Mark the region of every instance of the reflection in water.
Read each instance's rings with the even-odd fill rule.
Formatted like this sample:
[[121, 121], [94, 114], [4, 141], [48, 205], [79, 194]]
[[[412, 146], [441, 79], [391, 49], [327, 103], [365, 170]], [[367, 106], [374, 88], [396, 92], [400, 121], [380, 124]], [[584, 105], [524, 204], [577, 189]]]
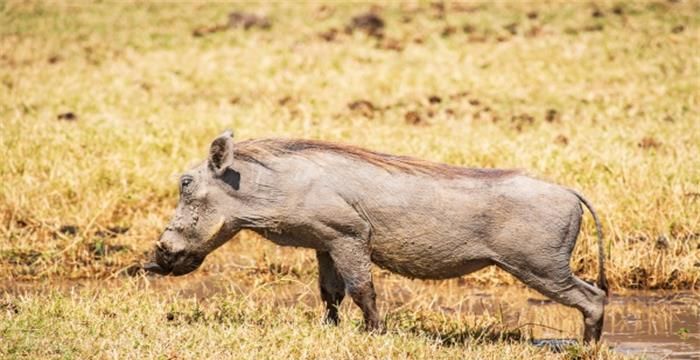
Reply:
[[[440, 281], [415, 281], [389, 275], [381, 274], [376, 281], [378, 304], [382, 313], [399, 311], [424, 310], [457, 315], [469, 320], [482, 316], [495, 317], [511, 328], [525, 329], [542, 344], [548, 346], [558, 346], [556, 341], [541, 341], [545, 339], [571, 339], [581, 337], [582, 325], [581, 314], [576, 310], [559, 305], [531, 290], [519, 287], [474, 288], [458, 280]], [[618, 351], [629, 354], [643, 354], [649, 358], [681, 358], [700, 359], [700, 294], [691, 292], [661, 292], [636, 291], [612, 295], [606, 308], [604, 341]], [[238, 274], [206, 274], [198, 273], [186, 277], [178, 278], [148, 277], [138, 285], [155, 291], [204, 300], [214, 295], [224, 293], [237, 293], [258, 301], [269, 301], [286, 306], [294, 306], [300, 304], [317, 307], [321, 306], [315, 280], [301, 280], [287, 277], [270, 282], [260, 282], [258, 277]], [[0, 286], [0, 292], [35, 292], [58, 287], [54, 284], [38, 286], [34, 283], [14, 283]], [[344, 301], [341, 311], [348, 316], [358, 317], [357, 310], [351, 301]], [[57, 286], [66, 289], [77, 287], [94, 287], [88, 282], [73, 282]], [[104, 288], [106, 282], [100, 281], [94, 285]], [[114, 281], [114, 286], [119, 286], [119, 281]]]

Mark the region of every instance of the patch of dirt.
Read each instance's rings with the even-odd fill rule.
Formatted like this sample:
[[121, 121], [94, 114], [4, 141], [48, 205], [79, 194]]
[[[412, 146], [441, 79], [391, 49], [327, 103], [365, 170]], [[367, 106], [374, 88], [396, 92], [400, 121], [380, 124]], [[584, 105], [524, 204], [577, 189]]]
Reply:
[[411, 41], [414, 43], [419, 44], [423, 44], [425, 41], [425, 37], [421, 36], [415, 36]]
[[427, 121], [424, 120], [418, 111], [412, 110], [414, 111], [409, 111], [405, 113], [404, 118], [404, 120], [407, 124], [415, 126], [427, 125]]
[[0, 310], [3, 310], [8, 312], [12, 314], [19, 314], [20, 311], [18, 306], [15, 304], [9, 301], [2, 301], [4, 302], [0, 302]]
[[75, 225], [63, 225], [59, 228], [58, 233], [65, 235], [68, 235], [73, 236], [77, 234], [79, 230], [79, 227]]
[[444, 37], [448, 37], [456, 33], [457, 32], [457, 28], [454, 26], [447, 25], [449, 26], [445, 26], [441, 32], [441, 36]]
[[166, 314], [166, 321], [172, 322], [176, 325], [182, 323], [193, 324], [191, 323], [201, 322], [205, 321], [205, 314], [200, 308], [195, 308], [190, 311], [186, 312], [178, 311], [171, 311]]
[[28, 222], [22, 219], [18, 219], [15, 221], [15, 225], [19, 228], [27, 228], [25, 227], [29, 226]]
[[430, 3], [430, 8], [438, 12], [445, 12], [446, 8], [445, 3], [442, 1], [436, 1]]
[[336, 40], [341, 32], [337, 29], [335, 28], [331, 28], [327, 30], [319, 33], [318, 32], [318, 37], [328, 42], [332, 42]]
[[516, 35], [518, 32], [518, 23], [511, 23], [504, 26], [505, 31], [506, 30], [512, 35]]
[[235, 11], [228, 14], [228, 26], [231, 28], [242, 28], [246, 30], [253, 28], [265, 29], [269, 29], [272, 25], [270, 20], [265, 16], [249, 13]]
[[469, 96], [471, 94], [467, 91], [461, 91], [450, 95], [449, 98], [453, 100], [458, 99], [464, 98]]
[[63, 60], [63, 58], [59, 55], [51, 55], [47, 60], [48, 63], [51, 64], [55, 64]]
[[659, 235], [656, 240], [655, 244], [655, 248], [659, 250], [665, 250], [669, 248], [670, 247], [670, 243], [668, 238], [667, 237], [663, 235]]
[[57, 120], [66, 121], [70, 122], [75, 121], [79, 118], [78, 117], [74, 112], [66, 112], [58, 115], [57, 116]]
[[346, 28], [346, 32], [351, 33], [357, 30], [365, 32], [369, 36], [371, 36], [379, 38], [383, 37], [383, 33], [385, 26], [385, 22], [380, 16], [373, 12], [369, 12], [361, 14], [355, 16], [351, 19], [350, 24]]
[[284, 106], [289, 105], [293, 102], [293, 98], [291, 96], [287, 95], [279, 99], [278, 100], [277, 102], [279, 106]]
[[685, 26], [683, 25], [679, 25], [674, 27], [671, 29], [671, 32], [675, 34], [683, 32], [685, 30]]
[[647, 136], [640, 140], [637, 145], [641, 148], [646, 150], [647, 149], [656, 149], [660, 147], [661, 147], [662, 143], [658, 141], [654, 138], [650, 136]]
[[347, 105], [349, 110], [351, 110], [353, 113], [361, 115], [367, 118], [373, 118], [375, 113], [381, 109], [368, 100], [357, 100], [352, 102]]
[[272, 27], [272, 23], [267, 17], [250, 13], [248, 13], [235, 11], [228, 14], [228, 21], [224, 24], [216, 24], [212, 26], [202, 26], [193, 30], [192, 35], [195, 37], [201, 37], [210, 34], [224, 31], [231, 29], [241, 28], [245, 30], [256, 28], [266, 30]]
[[545, 114], [545, 120], [546, 122], [551, 123], [560, 122], [560, 115], [558, 111], [554, 109], [548, 109]]
[[[684, 196], [684, 197], [694, 200], [700, 199], [700, 192], [687, 192], [683, 194]], [[700, 234], [700, 233], [698, 234], [699, 236]]]
[[528, 37], [534, 37], [538, 36], [542, 34], [542, 27], [541, 27], [537, 25], [533, 25], [525, 32], [525, 36]]
[[470, 34], [468, 38], [468, 42], [475, 43], [483, 43], [487, 41], [487, 40], [486, 36], [478, 34]]
[[561, 134], [554, 139], [554, 143], [562, 146], [566, 146], [569, 144], [569, 140], [565, 135]]
[[440, 1], [436, 2], [434, 2], [430, 3], [429, 11], [430, 17], [436, 20], [444, 20], [446, 17], [446, 8], [444, 2]]
[[588, 25], [582, 28], [581, 30], [585, 32], [597, 32], [602, 31], [604, 30], [604, 26], [601, 24], [595, 24], [591, 25]]
[[95, 236], [100, 237], [107, 237], [112, 238], [122, 234], [124, 234], [128, 232], [130, 228], [128, 227], [118, 226], [115, 226], [111, 227], [106, 228], [108, 229], [103, 230], [99, 230], [95, 232]]
[[40, 259], [42, 254], [35, 250], [9, 250], [5, 251], [0, 251], [0, 259], [2, 259], [10, 264], [17, 265], [23, 265], [27, 266], [32, 265]]
[[430, 104], [438, 104], [442, 102], [442, 98], [436, 95], [432, 95], [428, 97], [428, 100]]
[[514, 126], [514, 127], [518, 132], [522, 132], [525, 127], [534, 124], [535, 121], [534, 117], [528, 114], [524, 113], [521, 114], [512, 116], [511, 118], [511, 122]]
[[318, 7], [315, 12], [315, 18], [319, 20], [324, 20], [330, 18], [335, 12], [335, 8], [324, 4]]
[[404, 47], [404, 45], [400, 40], [393, 38], [384, 38], [381, 42], [377, 44], [377, 47], [381, 49], [388, 50], [399, 51], [397, 52], [403, 51]]
[[199, 27], [195, 29], [191, 32], [194, 37], [202, 37], [209, 34], [220, 32], [227, 30], [229, 28], [225, 25], [215, 25], [213, 26], [205, 26]]

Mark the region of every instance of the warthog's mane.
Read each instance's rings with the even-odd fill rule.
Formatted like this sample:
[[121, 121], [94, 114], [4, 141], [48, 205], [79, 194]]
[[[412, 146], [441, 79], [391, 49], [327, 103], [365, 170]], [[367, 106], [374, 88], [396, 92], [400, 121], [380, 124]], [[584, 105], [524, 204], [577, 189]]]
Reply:
[[497, 179], [516, 175], [520, 171], [512, 169], [487, 169], [462, 167], [427, 161], [411, 157], [386, 154], [368, 150], [354, 146], [314, 140], [280, 139], [258, 139], [244, 141], [236, 143], [234, 154], [237, 159], [259, 164], [266, 167], [270, 156], [277, 157], [290, 155], [305, 156], [310, 156], [316, 153], [333, 153], [356, 160], [365, 162], [392, 172], [438, 176], [449, 178], [466, 177], [489, 179]]

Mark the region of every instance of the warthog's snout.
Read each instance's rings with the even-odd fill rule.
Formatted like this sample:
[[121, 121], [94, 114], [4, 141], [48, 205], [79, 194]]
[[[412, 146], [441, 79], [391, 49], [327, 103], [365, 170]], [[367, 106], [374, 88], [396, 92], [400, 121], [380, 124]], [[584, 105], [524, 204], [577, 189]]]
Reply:
[[173, 251], [164, 246], [162, 240], [157, 243], [155, 254], [155, 261], [146, 264], [142, 267], [147, 271], [163, 275], [171, 275], [178, 276], [187, 274], [195, 270], [203, 263], [205, 256], [184, 250]]

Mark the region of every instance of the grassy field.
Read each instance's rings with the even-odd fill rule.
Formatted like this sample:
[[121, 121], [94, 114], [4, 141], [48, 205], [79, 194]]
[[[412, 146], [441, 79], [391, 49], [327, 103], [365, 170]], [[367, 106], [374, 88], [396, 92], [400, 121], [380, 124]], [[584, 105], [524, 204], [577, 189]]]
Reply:
[[[700, 289], [700, 129], [700, 2], [589, 2], [407, 3], [393, 6], [320, 4], [177, 4], [34, 2], [0, 1], [0, 277], [3, 281], [127, 278], [145, 258], [177, 202], [177, 174], [205, 157], [209, 142], [225, 128], [233, 128], [237, 138], [294, 137], [330, 140], [463, 166], [521, 168], [534, 175], [578, 189], [594, 204], [604, 223], [609, 281], [614, 289]], [[264, 302], [241, 306], [234, 297], [216, 299], [201, 319], [169, 327], [161, 317], [172, 298], [132, 290], [128, 286], [119, 294], [108, 291], [15, 298], [6, 294], [5, 319], [25, 330], [1, 333], [0, 355], [60, 357], [61, 350], [78, 357], [137, 349], [130, 356], [166, 355], [173, 345], [181, 358], [216, 356], [216, 351], [239, 351], [273, 357], [419, 357], [423, 355], [492, 358], [558, 356], [517, 342], [473, 343], [458, 347], [437, 346], [434, 340], [409, 336], [405, 327], [385, 337], [374, 337], [347, 329], [320, 330], [304, 310], [288, 306], [276, 316]], [[317, 276], [313, 251], [281, 248], [246, 232], [210, 256], [200, 271], [214, 273], [240, 266], [254, 268], [239, 281], [273, 281], [281, 275], [309, 281]], [[571, 267], [590, 279], [596, 276], [596, 245], [591, 218], [587, 215]], [[516, 280], [494, 268], [452, 282], [485, 285], [511, 284]], [[255, 328], [253, 320], [215, 319], [219, 306], [231, 306], [268, 326]], [[386, 24], [382, 29], [351, 25], [352, 18], [372, 10]], [[69, 336], [110, 334], [120, 332], [120, 342], [64, 342]], [[226, 26], [231, 11], [257, 14], [266, 20], [247, 18], [240, 27]], [[279, 344], [301, 343], [318, 340], [313, 353]], [[105, 310], [114, 314], [114, 321], [98, 322]], [[39, 336], [57, 330], [56, 344]], [[215, 349], [214, 343], [228, 344], [228, 350]]]
[[117, 292], [85, 290], [67, 294], [48, 290], [43, 295], [0, 299], [0, 354], [5, 358], [121, 358], [198, 359], [216, 358], [277, 359], [388, 359], [456, 359], [460, 358], [489, 359], [584, 359], [588, 358], [617, 359], [622, 357], [606, 348], [575, 346], [560, 354], [528, 345], [524, 331], [504, 328], [496, 316], [483, 316], [476, 320], [433, 311], [408, 309], [394, 310], [387, 315], [388, 333], [375, 335], [361, 331], [360, 313], [349, 307], [343, 313], [347, 314], [339, 327], [322, 326], [319, 319], [320, 305], [310, 306], [300, 302], [293, 306], [269, 299], [278, 297], [279, 286], [260, 286], [249, 292], [243, 293], [233, 290], [221, 293], [204, 301], [196, 298], [186, 298], [144, 288], [142, 281], [131, 281], [122, 285]]

